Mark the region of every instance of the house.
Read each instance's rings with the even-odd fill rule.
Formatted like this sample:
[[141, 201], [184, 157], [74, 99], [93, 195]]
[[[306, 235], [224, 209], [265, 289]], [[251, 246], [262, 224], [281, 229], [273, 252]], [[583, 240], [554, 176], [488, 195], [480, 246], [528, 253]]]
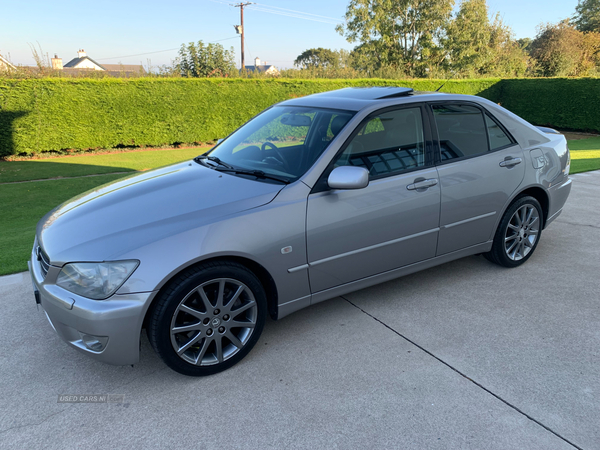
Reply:
[[246, 71], [251, 72], [258, 72], [267, 74], [275, 76], [279, 75], [279, 71], [273, 65], [269, 65], [265, 60], [262, 65], [260, 59], [256, 56], [254, 65], [245, 65]]
[[100, 71], [107, 72], [109, 75], [117, 77], [128, 77], [134, 75], [142, 75], [146, 73], [144, 67], [140, 65], [106, 64], [100, 64], [89, 57], [83, 49], [78, 51], [78, 57], [73, 59], [64, 65], [62, 63], [62, 59], [56, 55], [52, 60], [52, 68], [55, 70], [65, 70], [65, 72], [75, 73], [82, 71]]
[[12, 64], [0, 54], [0, 71], [14, 70], [17, 68]]
[[106, 70], [103, 66], [99, 64], [87, 56], [86, 52], [82, 49], [78, 51], [78, 57], [73, 59], [66, 64], [62, 65], [62, 59], [59, 59], [55, 54], [55, 58], [52, 59], [52, 65], [55, 69], [55, 60], [60, 60], [63, 70], [64, 68], [75, 69], [100, 70]]

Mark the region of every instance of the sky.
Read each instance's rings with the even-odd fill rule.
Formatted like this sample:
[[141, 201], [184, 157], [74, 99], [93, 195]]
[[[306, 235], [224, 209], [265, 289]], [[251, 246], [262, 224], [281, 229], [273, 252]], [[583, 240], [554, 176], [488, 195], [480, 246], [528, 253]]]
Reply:
[[[35, 65], [30, 45], [40, 48], [51, 57], [55, 54], [66, 63], [76, 57], [78, 49], [84, 49], [89, 57], [101, 64], [141, 64], [153, 67], [171, 64], [181, 44], [193, 41], [218, 42], [228, 49], [233, 47], [238, 67], [240, 63], [240, 40], [233, 27], [240, 24], [240, 8], [234, 7], [226, 0], [174, 0], [158, 2], [153, 0], [97, 0], [93, 2], [78, 0], [27, 0], [25, 9], [23, 2], [7, 1], [2, 3], [2, 20], [0, 24], [0, 53], [17, 65]], [[262, 0], [244, 9], [246, 66], [253, 63], [255, 57], [281, 68], [293, 67], [293, 60], [306, 49], [317, 47], [351, 50], [356, 44], [349, 43], [335, 31], [335, 23], [342, 23], [349, 0]], [[499, 12], [505, 24], [511, 27], [516, 38], [535, 37], [539, 23], [555, 22], [573, 15], [578, 0], [488, 0], [490, 13]]]

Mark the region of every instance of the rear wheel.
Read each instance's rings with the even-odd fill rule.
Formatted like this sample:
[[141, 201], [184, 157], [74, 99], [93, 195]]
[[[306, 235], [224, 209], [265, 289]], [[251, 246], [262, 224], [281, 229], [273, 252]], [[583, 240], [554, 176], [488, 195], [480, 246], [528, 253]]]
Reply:
[[491, 251], [483, 255], [489, 260], [505, 267], [516, 267], [522, 264], [530, 258], [538, 244], [541, 235], [543, 223], [543, 213], [539, 203], [534, 197], [526, 196], [519, 198], [512, 203], [503, 216], [495, 235]]
[[261, 284], [254, 274], [240, 264], [229, 262], [205, 264], [194, 268], [180, 275], [161, 295], [151, 312], [148, 329], [148, 337], [153, 347], [168, 366], [179, 373], [192, 376], [202, 376], [217, 373], [231, 367], [245, 357], [258, 340], [264, 325], [267, 307], [266, 296]]

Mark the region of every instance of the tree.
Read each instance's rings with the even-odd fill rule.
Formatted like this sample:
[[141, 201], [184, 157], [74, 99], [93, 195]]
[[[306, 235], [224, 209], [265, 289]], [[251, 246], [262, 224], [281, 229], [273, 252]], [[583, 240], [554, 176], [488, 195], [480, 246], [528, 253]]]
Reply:
[[388, 66], [405, 70], [409, 75], [422, 75], [427, 65], [423, 58], [424, 54], [429, 55], [436, 52], [438, 44], [451, 17], [454, 0], [350, 0], [345, 16], [346, 23], [335, 28], [351, 43], [358, 42], [357, 55], [363, 63], [369, 63], [368, 71]]
[[523, 50], [529, 55], [531, 44], [533, 40], [534, 39], [527, 37], [525, 38], [521, 38], [517, 40], [519, 47]]
[[229, 50], [225, 50], [221, 44], [214, 44], [210, 43], [206, 45], [201, 41], [196, 44], [191, 41], [188, 45], [182, 44], [178, 57], [175, 63], [176, 70], [184, 77], [226, 77], [236, 72], [233, 49]]
[[308, 49], [298, 56], [294, 62], [294, 65], [305, 69], [314, 68], [321, 68], [334, 67], [339, 64], [339, 55], [335, 52], [329, 49], [320, 48], [314, 48]]
[[446, 65], [452, 72], [465, 76], [488, 76], [511, 77], [524, 75], [527, 69], [528, 58], [526, 53], [514, 39], [512, 30], [504, 24], [497, 13], [492, 23], [490, 22], [486, 0], [463, 0], [454, 19], [447, 28], [447, 36], [442, 45], [448, 53]]
[[490, 51], [491, 27], [489, 26], [488, 11], [486, 0], [466, 0], [461, 3], [458, 13], [448, 27], [446, 43], [446, 47], [449, 53], [449, 64], [452, 70], [459, 73], [475, 73], [480, 74], [490, 58]]
[[483, 71], [487, 76], [506, 77], [515, 77], [524, 76], [528, 69], [530, 59], [527, 52], [523, 47], [528, 42], [524, 39], [519, 42], [514, 39], [514, 35], [511, 29], [502, 22], [499, 14], [496, 14], [494, 21], [490, 26], [489, 57], [487, 63]]
[[579, 31], [586, 32], [600, 32], [600, 0], [579, 0], [578, 4], [576, 7], [576, 12], [573, 18], [576, 27]]
[[596, 74], [600, 60], [600, 33], [591, 32], [583, 33], [570, 24], [567, 19], [557, 24], [547, 24], [540, 26], [538, 34], [531, 45], [531, 56], [535, 59], [538, 74], [542, 76], [582, 76]]

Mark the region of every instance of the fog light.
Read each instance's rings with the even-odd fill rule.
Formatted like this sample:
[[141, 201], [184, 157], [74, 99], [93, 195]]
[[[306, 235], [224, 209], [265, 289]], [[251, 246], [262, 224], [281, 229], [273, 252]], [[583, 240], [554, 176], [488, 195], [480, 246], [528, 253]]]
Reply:
[[82, 341], [86, 348], [92, 351], [96, 352], [100, 352], [105, 348], [108, 341], [108, 337], [102, 336], [97, 336], [86, 334], [79, 332]]

